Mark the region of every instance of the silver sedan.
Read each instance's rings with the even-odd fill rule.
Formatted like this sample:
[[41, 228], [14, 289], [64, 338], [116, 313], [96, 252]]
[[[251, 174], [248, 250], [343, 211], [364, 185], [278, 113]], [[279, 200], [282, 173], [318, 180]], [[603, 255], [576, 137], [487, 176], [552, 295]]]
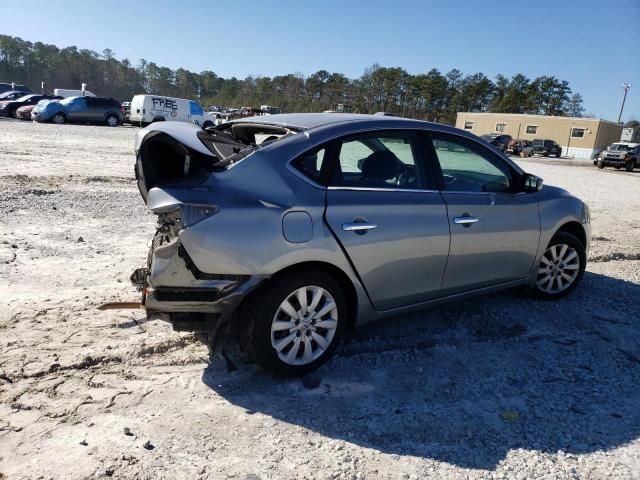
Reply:
[[165, 313], [175, 329], [201, 332], [213, 346], [224, 332], [238, 336], [242, 345], [264, 368], [296, 376], [317, 368], [332, 355], [345, 331], [368, 322], [439, 303], [513, 287], [523, 287], [539, 298], [556, 300], [570, 293], [583, 277], [590, 238], [589, 209], [582, 201], [528, 173], [479, 138], [461, 130], [437, 124], [385, 116], [322, 113], [275, 115], [241, 119], [204, 130], [190, 124], [160, 122], [140, 131], [136, 143], [136, 178], [147, 207], [158, 216], [158, 230], [151, 244], [147, 266], [135, 271], [132, 279], [142, 290], [146, 311]]

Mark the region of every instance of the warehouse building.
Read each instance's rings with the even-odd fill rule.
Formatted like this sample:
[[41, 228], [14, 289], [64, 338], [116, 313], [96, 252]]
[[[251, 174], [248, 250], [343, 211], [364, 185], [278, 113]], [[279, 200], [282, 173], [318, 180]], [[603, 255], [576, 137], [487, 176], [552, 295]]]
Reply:
[[563, 148], [562, 155], [575, 158], [590, 158], [595, 151], [601, 150], [611, 144], [620, 140], [623, 126], [609, 121], [593, 118], [566, 117], [520, 114], [459, 112], [457, 116], [456, 127], [478, 135], [494, 133], [505, 133], [515, 138], [531, 140], [538, 139], [548, 139], [556, 141]]

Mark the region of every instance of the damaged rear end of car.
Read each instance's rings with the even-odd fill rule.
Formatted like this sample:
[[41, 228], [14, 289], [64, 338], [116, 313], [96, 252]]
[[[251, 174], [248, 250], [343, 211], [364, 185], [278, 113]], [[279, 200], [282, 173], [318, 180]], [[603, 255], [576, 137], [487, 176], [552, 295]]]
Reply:
[[[202, 129], [194, 125], [160, 123], [139, 131], [136, 141], [136, 157], [135, 174], [139, 190], [150, 211], [157, 216], [157, 231], [150, 242], [146, 266], [137, 269], [131, 276], [131, 281], [142, 293], [142, 302], [148, 314], [165, 314], [176, 330], [206, 333], [211, 341], [229, 321], [243, 298], [264, 280], [263, 276], [231, 262], [218, 262], [219, 268], [208, 266], [205, 272], [192, 258], [191, 251], [197, 250], [206, 237], [225, 234], [215, 226], [216, 217], [224, 211], [226, 216], [238, 209], [238, 203], [252, 200], [237, 194], [233, 185], [224, 174], [233, 166], [259, 149], [255, 131], [242, 140], [234, 135], [232, 129]], [[276, 140], [290, 132], [283, 128], [263, 127], [270, 136], [258, 134], [260, 142]], [[207, 222], [214, 222], [203, 228], [197, 228]]]

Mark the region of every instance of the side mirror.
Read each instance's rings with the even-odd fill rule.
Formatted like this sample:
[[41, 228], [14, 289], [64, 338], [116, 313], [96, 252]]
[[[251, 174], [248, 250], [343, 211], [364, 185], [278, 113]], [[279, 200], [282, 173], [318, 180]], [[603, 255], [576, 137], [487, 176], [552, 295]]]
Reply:
[[543, 186], [543, 179], [532, 174], [525, 173], [524, 182], [524, 191], [529, 193], [532, 192], [537, 192], [541, 190]]

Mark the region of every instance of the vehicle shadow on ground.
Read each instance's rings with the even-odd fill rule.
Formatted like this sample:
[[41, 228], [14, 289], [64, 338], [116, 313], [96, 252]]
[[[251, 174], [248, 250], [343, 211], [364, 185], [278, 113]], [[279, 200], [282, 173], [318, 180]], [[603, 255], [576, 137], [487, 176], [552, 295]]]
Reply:
[[361, 328], [339, 348], [337, 358], [317, 371], [323, 382], [316, 389], [305, 389], [301, 380], [280, 379], [255, 368], [229, 374], [218, 366], [210, 366], [203, 372], [203, 382], [228, 401], [246, 409], [248, 414], [258, 412], [328, 437], [393, 454], [430, 458], [467, 468], [492, 469], [513, 449], [580, 454], [612, 449], [640, 437], [640, 331], [636, 317], [640, 307], [640, 285], [588, 272], [580, 288], [568, 298], [558, 302], [538, 302], [512, 292], [490, 296], [395, 318]]

